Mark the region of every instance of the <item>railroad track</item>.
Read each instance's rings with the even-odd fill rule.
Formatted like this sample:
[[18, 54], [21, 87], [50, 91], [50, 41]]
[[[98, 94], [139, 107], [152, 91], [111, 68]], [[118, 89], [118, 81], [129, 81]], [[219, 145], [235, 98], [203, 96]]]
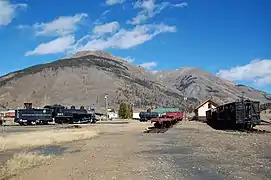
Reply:
[[172, 125], [169, 127], [155, 128], [157, 127], [149, 127], [146, 131], [145, 129], [144, 133], [165, 133], [167, 131], [171, 128], [178, 123], [177, 121], [177, 123]]
[[249, 129], [251, 130], [243, 129], [239, 129], [241, 130], [237, 130], [242, 132], [251, 133], [262, 134], [271, 133], [271, 131], [262, 130], [256, 129]]
[[144, 133], [164, 133], [170, 128], [158, 128], [153, 127], [149, 128], [149, 129], [144, 131]]

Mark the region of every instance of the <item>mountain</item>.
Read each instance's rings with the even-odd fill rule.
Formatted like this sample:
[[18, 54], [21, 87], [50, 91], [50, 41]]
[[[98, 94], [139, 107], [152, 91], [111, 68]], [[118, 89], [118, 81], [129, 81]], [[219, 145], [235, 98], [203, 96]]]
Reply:
[[[108, 103], [110, 107], [117, 108], [119, 103], [123, 101], [133, 103], [135, 107], [141, 108], [145, 108], [149, 106], [176, 107], [182, 107], [183, 96], [178, 90], [164, 85], [156, 81], [156, 77], [150, 72], [140, 67], [138, 67], [126, 61], [104, 52], [98, 51], [91, 52], [90, 51], [80, 52], [71, 57], [67, 57], [51, 63], [37, 65], [11, 73], [1, 77], [0, 84], [0, 104], [4, 106], [13, 108], [22, 107], [24, 102], [32, 102], [35, 107], [42, 107], [47, 104], [62, 104], [68, 106], [74, 105], [79, 106], [83, 105], [88, 106], [93, 104], [97, 107], [103, 107], [105, 103], [104, 95], [108, 93]], [[198, 103], [197, 98], [189, 98], [187, 103], [194, 105]]]
[[[222, 103], [237, 100], [243, 91], [245, 96], [256, 100], [260, 100], [263, 103], [271, 102], [271, 95], [253, 88], [241, 85], [237, 85], [232, 82], [222, 79], [208, 72], [198, 68], [188, 67], [181, 68], [177, 70], [168, 71], [150, 72], [141, 67], [138, 67], [122, 59], [102, 51], [83, 51], [71, 56], [46, 64], [41, 64], [17, 71], [0, 77], [0, 105], [10, 108], [22, 107], [24, 102], [32, 102], [34, 107], [42, 107], [48, 104], [61, 104], [67, 106], [73, 105], [78, 106], [82, 105], [87, 106], [94, 104], [96, 108], [105, 107], [105, 101], [104, 96], [108, 93], [108, 103], [111, 108], [118, 108], [118, 104], [123, 101], [133, 103], [136, 108], [161, 107], [183, 107], [186, 103], [190, 108], [194, 107], [207, 98], [211, 98], [218, 103]], [[184, 97], [188, 97], [188, 100], [184, 102]]]
[[213, 99], [216, 102], [220, 104], [238, 100], [240, 97], [244, 96], [244, 98], [248, 98], [253, 100], [257, 100], [263, 103], [271, 102], [271, 95], [265, 92], [243, 85], [239, 85], [227, 80], [221, 78], [209, 72], [202, 70], [198, 68], [190, 67], [184, 67], [179, 69], [171, 71], [160, 71], [156, 73], [157, 78], [165, 84], [172, 87], [176, 89], [183, 94], [188, 97], [195, 97], [201, 101], [203, 101], [209, 98]]

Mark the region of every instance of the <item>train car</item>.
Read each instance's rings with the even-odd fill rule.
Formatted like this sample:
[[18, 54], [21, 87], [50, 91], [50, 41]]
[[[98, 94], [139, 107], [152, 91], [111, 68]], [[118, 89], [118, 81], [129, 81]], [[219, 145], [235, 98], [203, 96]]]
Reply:
[[140, 121], [141, 122], [148, 122], [146, 121], [153, 119], [151, 118], [155, 118], [159, 117], [159, 114], [156, 112], [141, 112], [139, 113]]
[[15, 110], [15, 115], [14, 122], [19, 124], [22, 125], [41, 124], [48, 124], [49, 122], [53, 122], [52, 115], [52, 110], [48, 109], [38, 109], [32, 108], [32, 103], [25, 103], [25, 109], [19, 109]]
[[73, 106], [69, 109], [63, 106], [59, 105], [48, 105], [41, 109], [32, 108], [32, 103], [24, 103], [25, 107], [24, 109], [19, 109], [15, 110], [15, 116], [14, 121], [15, 123], [19, 123], [21, 125], [42, 124], [47, 124], [50, 122], [54, 122], [58, 124], [68, 123], [72, 124], [73, 123], [95, 123], [96, 121], [95, 116], [95, 112], [90, 113], [81, 106], [80, 109], [77, 109]]
[[177, 123], [177, 122], [182, 120], [184, 116], [184, 113], [182, 112], [166, 112], [166, 114], [161, 117], [153, 118], [151, 119], [151, 123], [154, 123], [154, 127], [158, 128], [161, 129], [159, 128], [164, 128], [164, 127], [168, 128], [173, 125]]
[[72, 124], [73, 123], [95, 123], [96, 121], [95, 117], [95, 113], [90, 113], [82, 106], [81, 105], [80, 109], [76, 109], [75, 106], [71, 106], [71, 108], [69, 109], [64, 106], [58, 105], [54, 105], [52, 106], [48, 105], [44, 107], [44, 108], [53, 110], [52, 111], [52, 115], [54, 119], [55, 123], [59, 124], [68, 123]]
[[238, 101], [229, 103], [216, 107], [216, 109], [213, 109], [206, 111], [206, 115], [207, 123], [210, 125], [220, 129], [250, 129], [261, 123], [260, 116], [260, 101], [242, 100]]

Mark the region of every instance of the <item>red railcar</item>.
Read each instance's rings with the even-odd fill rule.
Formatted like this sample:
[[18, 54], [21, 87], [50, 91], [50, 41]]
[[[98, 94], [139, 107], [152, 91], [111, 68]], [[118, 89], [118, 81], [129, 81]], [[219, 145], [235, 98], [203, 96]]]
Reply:
[[157, 128], [167, 127], [167, 128], [171, 126], [172, 125], [176, 124], [177, 122], [182, 120], [184, 116], [184, 113], [182, 112], [167, 112], [164, 116], [157, 118], [153, 118], [151, 119], [151, 123], [154, 123], [154, 126]]

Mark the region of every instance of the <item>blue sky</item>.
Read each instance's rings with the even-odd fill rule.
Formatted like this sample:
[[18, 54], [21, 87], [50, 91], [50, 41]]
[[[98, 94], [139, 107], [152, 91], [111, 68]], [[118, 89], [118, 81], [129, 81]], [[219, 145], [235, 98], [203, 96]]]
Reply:
[[271, 1], [267, 0], [254, 1], [250, 0], [203, 0], [144, 0], [94, 0], [60, 1], [47, 0], [45, 1], [23, 0], [4, 1], [0, 0], [0, 38], [1, 58], [0, 75], [36, 64], [50, 62], [79, 50], [104, 50], [117, 56], [133, 60], [134, 64], [144, 66], [152, 71], [159, 70], [177, 69], [184, 66], [195, 66], [219, 75], [224, 78], [255, 87], [271, 93], [271, 14], [270, 10]]

